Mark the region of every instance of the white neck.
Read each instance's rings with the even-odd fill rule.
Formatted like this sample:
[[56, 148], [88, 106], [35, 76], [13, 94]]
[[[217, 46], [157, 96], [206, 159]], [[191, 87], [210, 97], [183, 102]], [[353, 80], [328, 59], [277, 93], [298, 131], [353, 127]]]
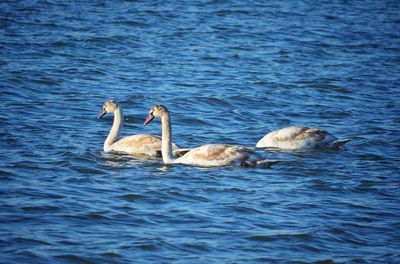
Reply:
[[172, 132], [169, 113], [167, 113], [161, 117], [162, 131], [162, 147], [161, 151], [162, 151], [163, 162], [166, 164], [173, 163], [175, 159], [172, 152]]
[[114, 112], [114, 118], [112, 127], [104, 143], [104, 145], [103, 147], [105, 152], [108, 151], [112, 150], [112, 145], [116, 142], [123, 123], [123, 116], [122, 111], [120, 107], [119, 108], [118, 106]]

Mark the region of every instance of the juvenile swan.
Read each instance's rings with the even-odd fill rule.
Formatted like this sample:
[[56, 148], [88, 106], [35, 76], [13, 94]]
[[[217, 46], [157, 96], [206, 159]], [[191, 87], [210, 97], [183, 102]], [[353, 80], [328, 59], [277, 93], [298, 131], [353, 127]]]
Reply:
[[283, 149], [296, 150], [304, 149], [321, 148], [336, 148], [350, 141], [352, 139], [342, 139], [340, 140], [326, 131], [321, 129], [315, 128], [311, 128], [299, 126], [292, 126], [276, 130], [271, 132], [264, 136], [256, 145], [256, 147], [261, 148], [271, 147]]
[[[114, 118], [112, 127], [105, 141], [103, 146], [104, 152], [121, 152], [129, 154], [138, 154], [136, 155], [144, 154], [154, 156], [160, 155], [161, 147], [161, 137], [153, 135], [141, 134], [128, 136], [118, 140], [119, 133], [121, 129], [123, 122], [123, 117], [122, 110], [118, 103], [113, 100], [111, 100], [104, 103], [102, 110], [98, 117], [98, 120], [108, 113], [114, 113]], [[172, 148], [175, 149], [179, 148], [176, 145], [172, 144]]]
[[260, 160], [250, 160], [252, 152], [250, 150], [243, 147], [233, 146], [221, 144], [209, 144], [194, 148], [179, 158], [175, 158], [172, 152], [172, 135], [170, 119], [170, 115], [166, 107], [162, 105], [155, 105], [150, 108], [149, 114], [144, 123], [145, 126], [152, 121], [156, 117], [160, 117], [162, 125], [162, 152], [163, 162], [166, 164], [177, 163], [205, 167], [227, 166], [232, 165], [251, 166], [255, 166], [257, 165], [267, 167], [273, 164], [277, 163], [277, 161]]

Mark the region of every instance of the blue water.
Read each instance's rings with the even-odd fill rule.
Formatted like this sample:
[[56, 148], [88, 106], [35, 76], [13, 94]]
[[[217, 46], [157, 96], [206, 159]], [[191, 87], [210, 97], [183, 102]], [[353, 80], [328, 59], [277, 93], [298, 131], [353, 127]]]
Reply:
[[[199, 1], [9, 1], [0, 2], [0, 160], [0, 263], [356, 263], [400, 263], [400, 258], [400, 97], [400, 1], [394, 1]], [[120, 103], [126, 116], [122, 135], [141, 133], [161, 133], [158, 120], [145, 127], [143, 123], [151, 104], [164, 103], [171, 111], [174, 141], [183, 147], [192, 147], [208, 143], [228, 143], [252, 146], [269, 131], [291, 125], [304, 125], [323, 128], [340, 138], [351, 137], [352, 141], [339, 150], [295, 152], [270, 150], [261, 153], [266, 158], [282, 160], [281, 164], [268, 169], [230, 167], [207, 169], [180, 165], [164, 166], [160, 159], [147, 159], [104, 153], [101, 147], [112, 123], [112, 116], [96, 120], [104, 100], [115, 99]]]

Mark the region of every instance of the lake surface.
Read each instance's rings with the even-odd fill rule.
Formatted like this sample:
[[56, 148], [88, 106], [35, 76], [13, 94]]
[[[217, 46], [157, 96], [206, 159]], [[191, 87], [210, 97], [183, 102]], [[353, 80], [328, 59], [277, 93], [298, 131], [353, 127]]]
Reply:
[[[0, 96], [2, 107], [0, 134], [0, 263], [348, 263], [400, 263], [400, 257], [400, 37], [400, 1], [394, 1], [228, 1], [0, 1]], [[112, 114], [100, 121], [96, 119], [105, 100], [116, 99], [124, 109], [125, 119], [122, 136], [140, 133], [161, 134], [158, 120], [144, 127], [143, 122], [152, 104], [163, 103], [171, 111], [174, 142], [186, 148], [209, 143], [225, 143], [252, 146], [269, 131], [291, 125], [302, 125], [323, 128], [340, 138], [353, 139], [340, 150], [310, 151], [258, 151], [266, 158], [283, 160], [271, 169], [226, 167], [207, 169], [180, 165], [164, 166], [161, 160], [103, 153], [102, 146], [112, 124]]]

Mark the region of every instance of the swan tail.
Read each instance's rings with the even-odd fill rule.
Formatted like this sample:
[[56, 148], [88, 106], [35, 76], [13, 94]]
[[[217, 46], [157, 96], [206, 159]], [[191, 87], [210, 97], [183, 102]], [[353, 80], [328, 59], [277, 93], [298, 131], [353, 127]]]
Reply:
[[349, 138], [345, 139], [341, 139], [333, 141], [330, 145], [330, 147], [335, 148], [337, 148], [345, 144], [350, 141], [352, 140]]
[[249, 160], [245, 161], [242, 161], [241, 164], [242, 167], [255, 167], [270, 168], [271, 166], [276, 164], [280, 162], [279, 160]]

